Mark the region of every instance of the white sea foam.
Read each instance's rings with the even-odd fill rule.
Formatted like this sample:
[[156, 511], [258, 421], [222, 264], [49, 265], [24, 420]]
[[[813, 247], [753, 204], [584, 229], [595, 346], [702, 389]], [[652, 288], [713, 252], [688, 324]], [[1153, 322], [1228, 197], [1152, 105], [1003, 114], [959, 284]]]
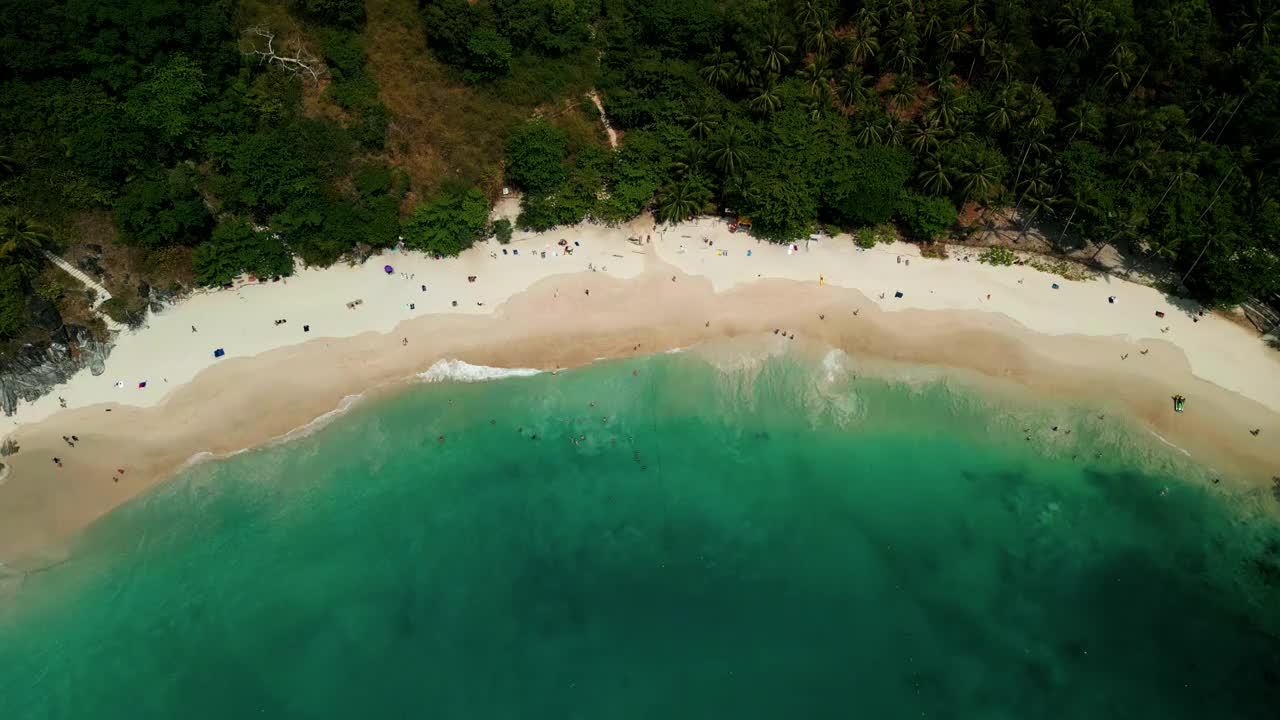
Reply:
[[[320, 429], [338, 417], [344, 414], [364, 397], [360, 394], [346, 395], [335, 408], [321, 415], [304, 425], [274, 438], [267, 443], [267, 445], [275, 445], [289, 442], [298, 438], [306, 436]], [[232, 454], [239, 454], [242, 450]]]
[[831, 349], [824, 357], [822, 363], [825, 374], [825, 378], [828, 383], [834, 382], [839, 374], [843, 374], [845, 370], [845, 362], [847, 355], [844, 351], [837, 349]]
[[427, 370], [416, 376], [424, 382], [479, 382], [512, 377], [526, 377], [541, 374], [541, 370], [529, 368], [501, 368], [471, 364], [457, 359], [442, 359], [437, 361]]
[[1169, 441], [1154, 431], [1148, 431], [1156, 438], [1169, 447], [1174, 448], [1188, 457], [1191, 457], [1191, 453], [1183, 448]]

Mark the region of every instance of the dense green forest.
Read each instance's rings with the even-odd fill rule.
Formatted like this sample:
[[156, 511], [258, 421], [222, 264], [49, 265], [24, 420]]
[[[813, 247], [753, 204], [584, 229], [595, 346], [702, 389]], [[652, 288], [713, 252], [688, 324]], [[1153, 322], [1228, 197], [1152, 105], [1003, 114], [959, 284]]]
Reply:
[[[141, 277], [168, 278], [176, 285], [219, 285], [246, 271], [264, 278], [289, 274], [296, 260], [324, 265], [396, 243], [449, 255], [496, 231], [486, 220], [489, 201], [504, 182], [523, 191], [520, 226], [536, 229], [581, 221], [619, 222], [652, 208], [662, 222], [729, 208], [754, 219], [754, 233], [778, 242], [800, 236], [819, 223], [850, 230], [893, 222], [907, 238], [928, 242], [962, 230], [956, 219], [1007, 208], [1022, 226], [1043, 226], [1061, 249], [1104, 244], [1166, 261], [1191, 296], [1221, 306], [1280, 291], [1280, 45], [1280, 6], [1275, 1], [979, 0], [478, 0], [213, 0], [0, 0], [0, 339], [20, 338], [66, 290], [51, 280], [42, 250], [63, 251], [88, 242], [85, 218], [110, 218], [103, 232]], [[595, 87], [623, 140], [616, 150], [602, 142], [586, 90]], [[106, 309], [132, 320], [144, 303], [126, 296]]]

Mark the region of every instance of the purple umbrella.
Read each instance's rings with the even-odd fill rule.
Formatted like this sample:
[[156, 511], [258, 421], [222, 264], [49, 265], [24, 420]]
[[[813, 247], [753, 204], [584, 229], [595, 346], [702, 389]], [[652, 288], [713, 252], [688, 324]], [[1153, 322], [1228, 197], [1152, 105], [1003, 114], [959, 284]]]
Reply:
[[389, 274], [393, 273], [394, 269], [391, 265], [385, 265], [384, 268], [385, 273]]

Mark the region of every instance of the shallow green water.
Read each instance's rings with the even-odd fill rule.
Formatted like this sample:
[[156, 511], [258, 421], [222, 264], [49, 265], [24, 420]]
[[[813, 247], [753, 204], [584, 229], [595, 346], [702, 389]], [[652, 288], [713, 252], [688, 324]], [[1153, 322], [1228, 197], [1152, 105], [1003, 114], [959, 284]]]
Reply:
[[0, 718], [909, 718], [1273, 718], [1280, 701], [1280, 530], [1257, 512], [1266, 496], [1233, 496], [1085, 409], [1012, 412], [940, 384], [914, 387], [837, 376], [797, 359], [773, 359], [758, 372], [722, 373], [689, 356], [664, 356], [564, 373], [467, 385], [432, 385], [358, 408], [309, 438], [198, 467], [112, 515], [81, 539], [70, 563], [30, 577], [0, 617]]

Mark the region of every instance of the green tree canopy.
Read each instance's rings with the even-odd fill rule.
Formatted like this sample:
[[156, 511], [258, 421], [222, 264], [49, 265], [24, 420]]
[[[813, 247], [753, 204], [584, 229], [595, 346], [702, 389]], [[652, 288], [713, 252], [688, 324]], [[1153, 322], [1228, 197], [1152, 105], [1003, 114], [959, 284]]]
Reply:
[[255, 231], [249, 222], [243, 219], [229, 219], [218, 224], [208, 241], [195, 248], [192, 259], [197, 283], [204, 286], [218, 286], [229, 283], [236, 277], [245, 273], [264, 278], [291, 275], [294, 267], [293, 258], [279, 238], [270, 233]]
[[488, 225], [489, 203], [483, 194], [477, 189], [454, 185], [447, 187], [417, 207], [411, 217], [404, 222], [403, 234], [407, 246], [434, 254], [453, 256], [469, 248], [478, 240], [484, 237]]
[[568, 174], [564, 165], [568, 152], [568, 137], [564, 131], [545, 121], [539, 120], [520, 125], [510, 133], [506, 146], [506, 177], [512, 184], [526, 192], [544, 194], [556, 191], [565, 180]]
[[196, 190], [191, 173], [185, 168], [179, 168], [133, 180], [125, 186], [124, 192], [115, 209], [115, 220], [120, 232], [120, 241], [126, 244], [152, 250], [174, 245], [194, 245], [208, 238], [213, 221], [203, 199]]

